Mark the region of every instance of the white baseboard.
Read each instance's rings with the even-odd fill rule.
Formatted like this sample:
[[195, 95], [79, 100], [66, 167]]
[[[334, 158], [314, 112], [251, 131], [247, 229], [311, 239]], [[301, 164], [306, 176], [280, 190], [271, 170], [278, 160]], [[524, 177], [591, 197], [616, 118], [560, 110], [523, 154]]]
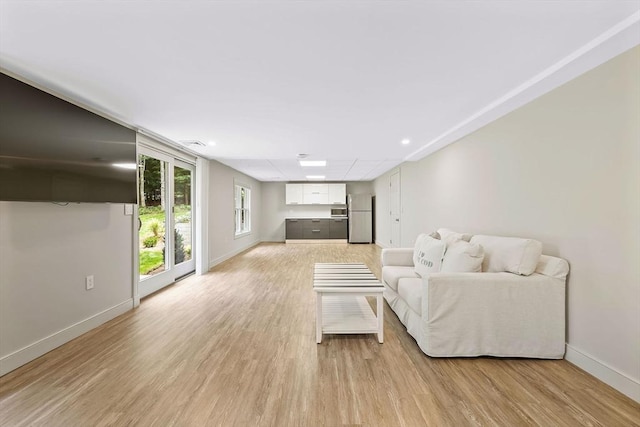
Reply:
[[259, 240], [251, 243], [239, 249], [225, 254], [212, 260], [210, 260], [209, 265], [209, 269], [210, 269], [223, 262], [263, 242]]
[[637, 402], [640, 402], [640, 382], [624, 374], [609, 366], [605, 363], [567, 344], [566, 347], [565, 359], [573, 364], [626, 395]]
[[125, 313], [133, 308], [133, 299], [129, 299], [121, 303], [105, 310], [37, 341], [21, 349], [0, 358], [0, 376], [4, 375], [62, 345], [83, 334], [120, 315]]

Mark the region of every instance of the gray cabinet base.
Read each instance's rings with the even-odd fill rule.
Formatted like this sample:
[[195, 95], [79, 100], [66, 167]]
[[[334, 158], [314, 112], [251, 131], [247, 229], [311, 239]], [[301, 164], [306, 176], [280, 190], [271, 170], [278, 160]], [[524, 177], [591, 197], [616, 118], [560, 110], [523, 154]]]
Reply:
[[286, 239], [284, 243], [291, 244], [310, 244], [308, 243], [315, 244], [348, 244], [348, 239]]

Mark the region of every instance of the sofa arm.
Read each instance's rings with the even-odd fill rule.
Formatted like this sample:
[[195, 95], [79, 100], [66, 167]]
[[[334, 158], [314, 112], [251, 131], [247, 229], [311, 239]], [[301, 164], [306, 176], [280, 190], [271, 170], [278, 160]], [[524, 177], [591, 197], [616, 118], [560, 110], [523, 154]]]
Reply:
[[510, 273], [436, 273], [423, 278], [422, 318], [427, 340], [428, 354], [434, 356], [473, 356], [482, 355], [514, 357], [562, 358], [565, 350], [565, 281], [535, 273], [529, 276], [521, 276]]
[[413, 260], [413, 256], [414, 248], [387, 248], [382, 250], [381, 255], [381, 260], [382, 266], [414, 266]]

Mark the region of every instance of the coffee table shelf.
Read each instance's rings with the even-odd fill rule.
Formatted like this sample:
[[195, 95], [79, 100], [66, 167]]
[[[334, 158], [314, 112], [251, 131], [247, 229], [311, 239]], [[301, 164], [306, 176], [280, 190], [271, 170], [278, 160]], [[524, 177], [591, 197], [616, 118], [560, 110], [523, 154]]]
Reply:
[[[316, 263], [314, 271], [314, 290], [316, 294], [316, 333], [317, 343], [321, 343], [323, 334], [346, 334], [377, 333], [379, 342], [383, 343], [383, 309], [382, 298], [384, 287], [364, 264], [359, 263], [345, 264]], [[366, 300], [366, 296], [375, 296], [377, 300], [377, 315], [373, 311]]]

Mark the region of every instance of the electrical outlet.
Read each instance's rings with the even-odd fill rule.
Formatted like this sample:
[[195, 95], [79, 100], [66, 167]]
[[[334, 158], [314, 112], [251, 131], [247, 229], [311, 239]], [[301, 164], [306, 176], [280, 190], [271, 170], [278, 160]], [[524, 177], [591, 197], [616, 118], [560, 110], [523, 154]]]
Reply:
[[90, 276], [86, 276], [86, 281], [85, 279], [86, 286], [86, 290], [90, 290], [94, 288], [94, 276], [92, 275], [88, 275]]

